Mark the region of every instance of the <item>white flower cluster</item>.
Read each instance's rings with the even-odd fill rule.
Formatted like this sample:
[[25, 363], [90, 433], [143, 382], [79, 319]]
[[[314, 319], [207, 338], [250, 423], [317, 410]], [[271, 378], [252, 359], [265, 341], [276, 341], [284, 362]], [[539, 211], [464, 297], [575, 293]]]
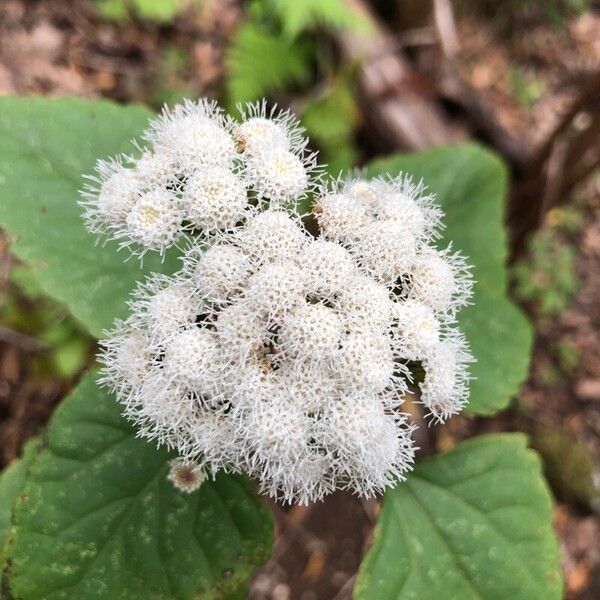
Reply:
[[[397, 483], [412, 466], [415, 450], [412, 439], [414, 427], [400, 409], [409, 385], [420, 386], [420, 400], [433, 420], [440, 421], [461, 410], [467, 399], [469, 349], [455, 322], [457, 311], [469, 301], [472, 283], [467, 264], [457, 252], [435, 249], [442, 214], [431, 195], [407, 176], [369, 181], [356, 178], [320, 187], [313, 211], [321, 233], [313, 237], [289, 206], [311, 190], [310, 168], [299, 158], [306, 144], [296, 123], [286, 115], [268, 119], [262, 105], [253, 107], [240, 125], [220, 119], [219, 126], [235, 142], [219, 144], [215, 133], [207, 147], [189, 133], [207, 118], [217, 119], [218, 113], [203, 103], [176, 109], [153, 125], [146, 137], [165, 148], [179, 166], [165, 169], [165, 179], [180, 181], [182, 198], [207, 175], [202, 165], [240, 151], [244, 155], [244, 181], [253, 181], [243, 215], [214, 235], [203, 235], [184, 252], [182, 270], [173, 276], [155, 275], [139, 286], [130, 302], [130, 317], [117, 323], [104, 342], [102, 382], [115, 391], [127, 417], [136, 423], [141, 435], [176, 450], [183, 464], [212, 476], [219, 470], [246, 473], [257, 480], [262, 492], [287, 502], [307, 503], [321, 498], [339, 488], [369, 497]], [[203, 204], [203, 223], [220, 223], [226, 205], [235, 194], [232, 190]], [[218, 179], [220, 185], [229, 185], [224, 176]], [[418, 381], [414, 373], [425, 372]]]
[[309, 191], [318, 171], [316, 155], [306, 152], [307, 141], [299, 124], [288, 112], [268, 112], [264, 102], [247, 106], [239, 122], [227, 117], [214, 102], [202, 100], [196, 102], [187, 101], [171, 110], [166, 108], [143, 134], [139, 159], [123, 154], [109, 160], [98, 160], [95, 175], [87, 177], [88, 182], [82, 192], [85, 223], [90, 232], [117, 241], [120, 248], [128, 248], [131, 253], [141, 257], [148, 251], [156, 251], [163, 255], [166, 249], [191, 235], [211, 241], [239, 227], [268, 202], [272, 206], [285, 206], [298, 201]]

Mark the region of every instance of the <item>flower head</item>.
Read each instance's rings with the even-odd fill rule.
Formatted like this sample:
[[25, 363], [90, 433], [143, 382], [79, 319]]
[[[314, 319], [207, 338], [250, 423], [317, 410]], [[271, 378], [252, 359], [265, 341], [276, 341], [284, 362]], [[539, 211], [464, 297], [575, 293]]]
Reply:
[[[118, 322], [103, 342], [101, 382], [115, 392], [126, 417], [134, 422], [140, 435], [176, 451], [180, 458], [173, 463], [169, 479], [183, 491], [193, 491], [202, 479], [221, 470], [245, 473], [255, 478], [262, 492], [285, 502], [308, 503], [341, 488], [369, 497], [401, 481], [414, 460], [413, 427], [401, 409], [406, 390], [420, 388], [420, 402], [432, 420], [441, 422], [464, 407], [468, 396], [470, 351], [455, 322], [457, 312], [469, 299], [473, 282], [465, 259], [458, 253], [433, 247], [441, 226], [441, 211], [423, 185], [406, 176], [370, 180], [357, 176], [320, 187], [312, 210], [320, 231], [310, 232], [293, 209], [315, 185], [316, 161], [308, 152], [303, 130], [289, 113], [268, 112], [264, 103], [247, 106], [238, 120], [225, 118], [216, 105], [202, 100], [164, 111], [142, 136], [148, 145], [139, 159], [122, 158], [100, 163], [84, 202], [86, 222], [92, 231], [108, 233], [138, 254], [151, 250], [162, 252], [181, 237], [194, 238], [183, 254], [183, 269], [174, 275], [152, 275], [138, 287], [129, 303], [130, 317]], [[418, 384], [411, 370], [417, 362], [425, 373]]]

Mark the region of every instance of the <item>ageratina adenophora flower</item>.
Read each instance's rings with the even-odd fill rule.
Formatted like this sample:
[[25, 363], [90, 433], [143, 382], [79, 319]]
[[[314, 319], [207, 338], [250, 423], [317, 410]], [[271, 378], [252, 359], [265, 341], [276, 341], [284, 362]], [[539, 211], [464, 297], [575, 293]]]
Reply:
[[237, 120], [227, 117], [213, 101], [201, 100], [197, 102], [186, 101], [172, 109], [165, 108], [141, 135], [139, 158], [123, 155], [97, 162], [95, 175], [86, 176], [88, 181], [82, 192], [85, 223], [89, 231], [102, 238], [116, 240], [119, 246], [140, 257], [149, 251], [156, 251], [162, 256], [167, 249], [190, 236], [204, 238], [211, 244], [221, 235], [233, 232], [266, 206], [285, 207], [298, 202], [317, 185], [320, 173], [315, 154], [306, 150], [308, 141], [296, 119], [287, 111], [267, 111], [265, 102], [248, 105]]
[[[86, 218], [94, 231], [106, 227], [124, 244], [164, 250], [184, 229], [198, 235], [184, 253], [182, 269], [173, 276], [155, 275], [139, 285], [130, 302], [130, 317], [117, 323], [104, 341], [102, 382], [114, 391], [141, 435], [178, 452], [170, 477], [182, 490], [193, 491], [176, 473], [212, 476], [219, 470], [246, 473], [257, 480], [262, 492], [287, 502], [308, 503], [343, 488], [369, 498], [402, 480], [414, 459], [413, 424], [401, 408], [407, 390], [419, 391], [421, 404], [432, 420], [440, 422], [461, 410], [467, 400], [471, 353], [455, 322], [458, 310], [470, 300], [472, 282], [468, 265], [460, 253], [436, 247], [443, 214], [430, 193], [406, 175], [395, 178], [337, 180], [319, 188], [312, 210], [321, 231], [311, 236], [292, 207], [312, 189], [311, 173], [316, 169], [298, 123], [288, 114], [267, 112], [264, 103], [246, 108], [240, 121], [225, 119], [213, 104], [188, 103], [162, 115], [144, 135], [152, 153], [141, 177], [135, 164], [119, 159], [98, 165], [98, 190], [88, 195]], [[150, 165], [162, 152], [166, 158], [161, 167]]]

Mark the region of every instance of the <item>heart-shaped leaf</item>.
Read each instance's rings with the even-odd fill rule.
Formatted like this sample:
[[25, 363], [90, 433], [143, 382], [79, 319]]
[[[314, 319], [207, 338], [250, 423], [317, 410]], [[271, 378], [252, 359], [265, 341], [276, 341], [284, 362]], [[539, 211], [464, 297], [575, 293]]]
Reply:
[[116, 243], [97, 244], [95, 238], [85, 230], [78, 201], [83, 182], [82, 174], [92, 174], [96, 159], [109, 157], [121, 152], [133, 153], [135, 149], [130, 140], [141, 133], [152, 114], [146, 109], [136, 106], [123, 107], [104, 101], [88, 101], [71, 98], [58, 99], [30, 98], [0, 98], [0, 224], [10, 236], [12, 252], [30, 265], [39, 284], [48, 295], [67, 305], [75, 317], [96, 337], [118, 317], [126, 316], [127, 308], [125, 301], [136, 283], [151, 271], [172, 272], [179, 264], [172, 255], [163, 262], [156, 256], [147, 256], [142, 272], [139, 261], [117, 251]]
[[386, 494], [376, 529], [374, 542], [361, 567], [355, 591], [356, 600], [415, 600], [507, 600], [560, 600], [562, 588], [557, 545], [552, 529], [550, 496], [536, 455], [526, 448], [526, 437], [516, 434], [482, 436], [461, 444], [447, 453], [426, 460], [419, 464], [405, 482]]
[[3, 586], [18, 600], [99, 599], [180, 599], [229, 597], [243, 590], [254, 568], [268, 558], [272, 539], [272, 522], [268, 511], [241, 477], [222, 474], [189, 495], [178, 492], [167, 478], [169, 453], [135, 436], [132, 427], [121, 417], [119, 405], [96, 386], [94, 372], [58, 408], [49, 426], [45, 448], [31, 466], [29, 476], [14, 510], [14, 533], [8, 550]]

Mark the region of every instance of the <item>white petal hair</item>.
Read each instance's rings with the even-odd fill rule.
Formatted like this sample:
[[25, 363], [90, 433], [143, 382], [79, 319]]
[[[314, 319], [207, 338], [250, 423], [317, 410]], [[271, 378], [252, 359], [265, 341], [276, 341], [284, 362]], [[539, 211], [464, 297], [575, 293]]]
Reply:
[[86, 175], [80, 202], [86, 227], [101, 240], [116, 240], [120, 249], [141, 258], [148, 252], [158, 252], [162, 257], [170, 246], [184, 247], [190, 237], [214, 244], [223, 236], [241, 227], [259, 210], [271, 206], [280, 208], [298, 204], [316, 189], [322, 173], [316, 153], [308, 151], [303, 129], [289, 111], [268, 110], [264, 101], [241, 107], [239, 120], [227, 117], [215, 102], [202, 99], [195, 102], [188, 100], [172, 108], [165, 107], [134, 144], [138, 150], [138, 156], [122, 155], [97, 161], [94, 174]]
[[[359, 174], [318, 185], [316, 160], [308, 151], [303, 129], [290, 113], [268, 110], [264, 102], [243, 107], [240, 119], [227, 118], [213, 102], [199, 101], [164, 110], [143, 135], [146, 145], [139, 159], [121, 157], [100, 163], [83, 200], [85, 222], [93, 233], [113, 236], [135, 253], [160, 251], [185, 239], [182, 270], [173, 275], [154, 274], [138, 285], [129, 303], [130, 315], [105, 334], [99, 361], [103, 364], [100, 381], [113, 392], [141, 436], [174, 450], [179, 457], [171, 466], [169, 478], [180, 491], [192, 493], [205, 477], [213, 477], [219, 471], [246, 473], [257, 481], [260, 491], [278, 500], [306, 504], [342, 488], [369, 498], [400, 482], [413, 465], [413, 426], [401, 407], [407, 390], [420, 391], [420, 402], [431, 421], [442, 422], [467, 404], [471, 352], [456, 323], [457, 311], [471, 300], [473, 281], [467, 259], [450, 247], [438, 249], [443, 214], [430, 191], [407, 175], [369, 180]], [[293, 208], [319, 185], [312, 210], [319, 232], [310, 232]], [[413, 375], [416, 362], [425, 373], [418, 383]]]

